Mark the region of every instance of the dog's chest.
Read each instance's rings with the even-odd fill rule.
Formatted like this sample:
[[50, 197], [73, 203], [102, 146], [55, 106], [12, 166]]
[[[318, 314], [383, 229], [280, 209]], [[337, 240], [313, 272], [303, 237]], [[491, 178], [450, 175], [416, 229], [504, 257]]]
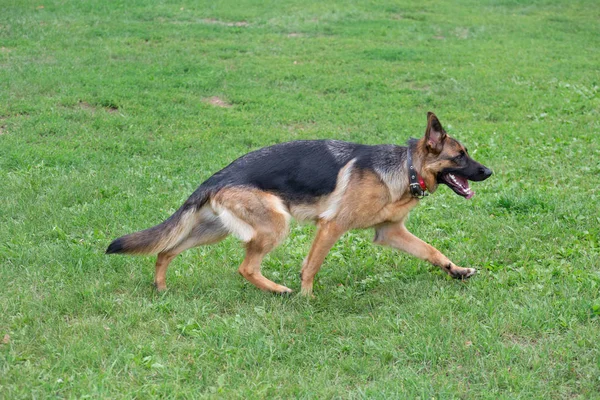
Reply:
[[404, 196], [398, 200], [389, 204], [383, 208], [375, 220], [381, 221], [381, 223], [390, 222], [398, 222], [404, 220], [413, 208], [418, 204], [419, 200], [408, 195], [409, 196]]

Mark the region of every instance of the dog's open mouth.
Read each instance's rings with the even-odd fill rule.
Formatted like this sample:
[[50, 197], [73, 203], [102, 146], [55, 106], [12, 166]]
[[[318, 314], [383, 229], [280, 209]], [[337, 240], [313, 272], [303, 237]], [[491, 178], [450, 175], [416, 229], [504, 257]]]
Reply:
[[444, 173], [439, 177], [439, 181], [449, 186], [453, 191], [459, 195], [469, 199], [474, 196], [475, 192], [470, 189], [467, 178], [454, 173]]

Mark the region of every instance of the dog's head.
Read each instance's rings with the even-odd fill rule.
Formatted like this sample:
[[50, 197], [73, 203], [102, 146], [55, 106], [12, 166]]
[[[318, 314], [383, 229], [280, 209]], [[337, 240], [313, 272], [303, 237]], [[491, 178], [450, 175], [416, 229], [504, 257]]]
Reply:
[[430, 192], [434, 193], [439, 183], [447, 184], [456, 194], [469, 199], [475, 194], [469, 186], [468, 181], [482, 181], [493, 175], [491, 170], [470, 157], [467, 149], [458, 141], [447, 135], [438, 118], [432, 112], [428, 112], [428, 120], [425, 135], [417, 144], [417, 150], [422, 156], [422, 162], [421, 169], [423, 178]]

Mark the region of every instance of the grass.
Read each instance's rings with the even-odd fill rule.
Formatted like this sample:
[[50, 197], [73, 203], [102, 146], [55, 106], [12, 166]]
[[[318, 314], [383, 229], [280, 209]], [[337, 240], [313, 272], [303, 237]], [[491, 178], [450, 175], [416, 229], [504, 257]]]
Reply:
[[[527, 399], [600, 398], [600, 270], [599, 165], [600, 7], [596, 1], [506, 0], [435, 2], [186, 1], [36, 2], [2, 2], [0, 21], [0, 398], [98, 397], [103, 398], [520, 398]], [[427, 110], [435, 111], [450, 133], [467, 145], [474, 157], [495, 170], [493, 178], [473, 186], [478, 194], [469, 202], [443, 188], [422, 202], [409, 219], [408, 229], [440, 249], [459, 265], [479, 268], [480, 274], [467, 283], [452, 281], [425, 262], [370, 244], [372, 231], [350, 232], [335, 246], [317, 277], [314, 300], [275, 297], [256, 290], [235, 273], [244, 252], [234, 239], [183, 253], [169, 268], [167, 294], [152, 291], [153, 259], [103, 255], [112, 238], [159, 223], [178, 207], [202, 180], [248, 150], [292, 139], [333, 138], [369, 143], [404, 143], [411, 136], [422, 135]], [[265, 275], [298, 291], [300, 265], [309, 248], [314, 228], [295, 225], [288, 240], [264, 261]]]

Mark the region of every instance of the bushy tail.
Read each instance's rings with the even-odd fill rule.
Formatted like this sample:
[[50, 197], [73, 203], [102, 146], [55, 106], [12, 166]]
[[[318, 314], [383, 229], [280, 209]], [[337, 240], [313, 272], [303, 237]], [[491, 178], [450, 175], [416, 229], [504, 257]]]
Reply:
[[126, 235], [114, 240], [107, 248], [106, 254], [156, 254], [173, 248], [183, 241], [200, 221], [200, 209], [209, 197], [204, 193], [194, 193], [186, 203], [165, 221], [158, 225], [144, 230]]

